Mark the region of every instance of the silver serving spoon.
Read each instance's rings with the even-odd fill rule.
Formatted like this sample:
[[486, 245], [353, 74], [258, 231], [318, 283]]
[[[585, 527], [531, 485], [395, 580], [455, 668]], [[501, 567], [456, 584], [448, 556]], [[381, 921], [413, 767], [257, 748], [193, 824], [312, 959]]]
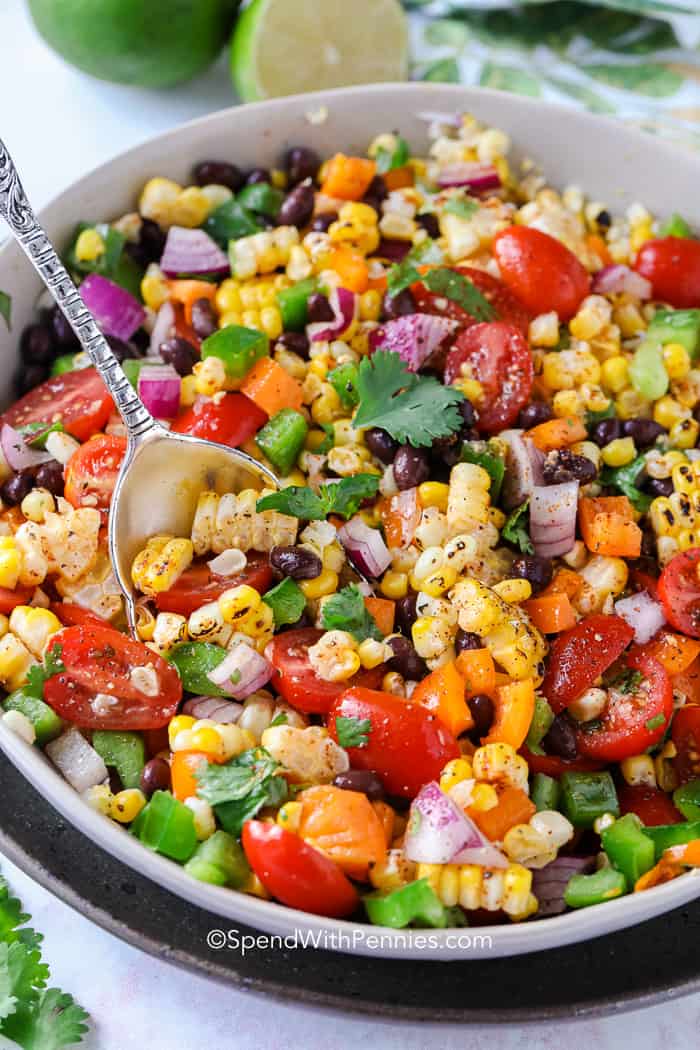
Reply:
[[245, 488], [278, 487], [277, 477], [248, 455], [237, 450], [191, 436], [172, 433], [153, 418], [134, 390], [31, 208], [8, 150], [0, 139], [0, 213], [72, 327], [80, 343], [104, 381], [127, 428], [128, 447], [114, 490], [109, 520], [109, 552], [116, 579], [124, 595], [129, 626], [134, 633], [136, 617], [134, 590], [131, 580], [131, 562], [150, 536], [161, 533], [177, 536], [189, 536], [199, 494], [206, 489], [222, 492], [238, 492]]

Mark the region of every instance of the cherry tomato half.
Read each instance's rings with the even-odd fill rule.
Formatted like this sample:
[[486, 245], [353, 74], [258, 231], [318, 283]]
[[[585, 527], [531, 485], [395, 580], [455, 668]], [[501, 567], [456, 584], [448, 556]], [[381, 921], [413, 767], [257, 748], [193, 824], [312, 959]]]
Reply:
[[601, 770], [604, 766], [602, 762], [597, 762], [591, 759], [579, 757], [568, 760], [552, 755], [536, 755], [523, 746], [519, 753], [527, 760], [531, 774], [540, 773], [552, 777], [557, 778], [566, 772], [593, 772]]
[[169, 590], [156, 595], [154, 599], [158, 611], [177, 613], [184, 616], [188, 616], [202, 605], [215, 600], [227, 589], [244, 584], [251, 586], [260, 593], [267, 591], [272, 583], [272, 572], [267, 555], [253, 551], [247, 553], [247, 565], [243, 571], [233, 576], [221, 576], [213, 574], [206, 563], [196, 563], [186, 570]]
[[619, 616], [593, 614], [581, 620], [571, 629], [560, 634], [552, 644], [548, 658], [542, 691], [557, 714], [591, 686], [620, 656], [633, 639], [635, 631]]
[[691, 637], [700, 638], [700, 559], [700, 548], [692, 548], [674, 556], [664, 569], [658, 581], [658, 595], [663, 605], [667, 620], [675, 629]]
[[487, 433], [496, 432], [513, 423], [521, 408], [528, 402], [534, 379], [533, 359], [527, 341], [517, 328], [500, 321], [474, 325], [459, 334], [447, 356], [444, 376], [446, 384], [450, 384], [460, 377], [462, 365], [470, 365], [472, 376], [480, 382], [483, 389], [483, 403], [478, 410], [478, 429]]
[[103, 428], [114, 409], [113, 401], [97, 372], [92, 367], [65, 373], [51, 378], [30, 391], [0, 416], [0, 425], [4, 423], [16, 427], [35, 422], [47, 422], [61, 421], [68, 432], [78, 440], [84, 441]]
[[[330, 682], [317, 675], [311, 666], [307, 650], [318, 641], [325, 631], [313, 628], [299, 628], [283, 632], [274, 638], [267, 652], [268, 657], [275, 668], [271, 683], [289, 704], [301, 711], [309, 713], [326, 713], [334, 702], [347, 690], [349, 682]], [[378, 688], [383, 676], [383, 669], [379, 667], [372, 670], [361, 672], [350, 680], [369, 688]]]
[[104, 627], [110, 627], [110, 622], [91, 611], [77, 604], [63, 601], [51, 602], [50, 609], [58, 618], [64, 626], [71, 626], [90, 625]]
[[338, 739], [336, 721], [337, 717], [370, 720], [366, 746], [347, 748], [351, 764], [354, 768], [374, 771], [381, 779], [387, 792], [391, 795], [414, 798], [425, 783], [439, 778], [441, 771], [446, 763], [461, 754], [457, 742], [438, 718], [422, 706], [376, 690], [355, 687], [347, 690], [331, 707], [328, 717], [328, 729], [334, 739]]
[[220, 401], [208, 401], [196, 404], [189, 408], [173, 422], [171, 429], [176, 432], [183, 433], [233, 447], [238, 447], [254, 435], [267, 422], [268, 416], [250, 399], [241, 393], [226, 394]]
[[590, 280], [587, 271], [575, 255], [559, 240], [535, 228], [526, 226], [510, 226], [495, 236], [493, 248], [499, 267], [502, 280], [529, 311], [536, 315], [556, 310], [560, 320], [567, 321], [576, 313], [581, 302], [589, 293]]
[[[44, 689], [44, 699], [59, 715], [82, 728], [128, 730], [153, 729], [165, 725], [176, 712], [182, 697], [181, 681], [174, 667], [142, 643], [134, 641], [113, 628], [85, 624], [66, 628], [55, 635], [50, 642], [50, 650], [58, 650], [65, 669], [47, 680]], [[134, 669], [152, 667], [157, 676], [158, 690], [154, 697], [132, 680]], [[96, 701], [97, 694], [102, 694], [104, 700]]]
[[31, 587], [18, 587], [12, 590], [0, 586], [0, 614], [9, 616], [15, 607], [22, 605], [27, 605], [31, 600], [35, 589]]
[[[523, 335], [527, 335], [531, 314], [503, 282], [482, 270], [464, 266], [458, 266], [451, 268], [466, 277], [478, 290], [494, 309], [497, 319], [519, 329]], [[438, 294], [429, 291], [421, 281], [411, 285], [411, 291], [418, 311], [446, 317], [456, 320], [463, 328], [479, 323], [476, 319], [457, 303]]]
[[620, 807], [621, 815], [631, 812], [636, 814], [645, 826], [654, 826], [671, 824], [680, 822], [684, 819], [674, 805], [670, 797], [663, 791], [656, 787], [648, 785], [635, 785], [623, 784], [618, 790], [618, 799]]
[[338, 918], [350, 915], [359, 904], [358, 894], [348, 879], [336, 864], [297, 835], [275, 824], [250, 819], [243, 826], [242, 843], [247, 859], [256, 875], [271, 895], [289, 907], [324, 916]]
[[681, 785], [700, 777], [700, 706], [694, 705], [687, 705], [676, 712], [672, 726], [671, 737], [677, 753], [673, 760], [673, 764]]
[[643, 244], [637, 255], [634, 268], [640, 274], [652, 283], [654, 297], [668, 303], [677, 308], [691, 308], [700, 306], [700, 240], [670, 236], [663, 238], [650, 240]]
[[114, 435], [96, 434], [78, 448], [66, 465], [65, 476], [65, 498], [75, 507], [88, 506], [95, 507], [104, 512], [108, 510], [119, 470], [126, 452], [127, 442], [125, 437]]
[[626, 654], [624, 664], [630, 671], [638, 671], [641, 677], [637, 684], [627, 692], [615, 689], [608, 690], [608, 706], [598, 720], [588, 728], [582, 725], [577, 730], [577, 746], [580, 754], [592, 758], [607, 761], [618, 761], [641, 753], [662, 738], [673, 711], [673, 691], [669, 675], [656, 659], [642, 650]]

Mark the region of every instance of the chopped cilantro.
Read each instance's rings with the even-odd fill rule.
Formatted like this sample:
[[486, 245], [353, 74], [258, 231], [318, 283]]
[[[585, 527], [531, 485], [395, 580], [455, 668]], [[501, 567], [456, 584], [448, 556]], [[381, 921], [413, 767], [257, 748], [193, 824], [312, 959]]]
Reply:
[[306, 600], [302, 590], [294, 579], [287, 577], [263, 595], [263, 600], [273, 611], [275, 627], [296, 623], [304, 612]]
[[378, 149], [375, 157], [376, 165], [376, 171], [380, 175], [392, 170], [403, 167], [407, 164], [410, 156], [410, 150], [407, 142], [401, 136], [396, 136], [396, 145], [393, 151], [382, 148]]
[[630, 668], [626, 668], [609, 683], [611, 688], [615, 689], [619, 693], [627, 695], [635, 693], [645, 678], [640, 671]]
[[663, 726], [665, 722], [664, 714], [660, 713], [645, 722], [645, 725], [648, 731], [653, 731]]
[[490, 493], [492, 505], [498, 501], [505, 473], [505, 458], [499, 453], [493, 450], [487, 442], [463, 442], [461, 457], [462, 462], [473, 463], [482, 467], [491, 476], [491, 486]]
[[330, 451], [334, 447], [335, 441], [334, 426], [329, 423], [320, 423], [319, 426], [324, 432], [326, 436], [322, 442], [314, 449], [315, 453], [323, 455]]
[[281, 766], [265, 749], [258, 747], [243, 752], [223, 765], [203, 762], [196, 767], [195, 776], [198, 782], [197, 795], [215, 808], [216, 815], [223, 829], [239, 837], [245, 821], [253, 818], [264, 805], [279, 806], [288, 798], [287, 781], [279, 773]]
[[267, 727], [268, 728], [284, 725], [288, 724], [288, 715], [286, 711], [279, 711], [274, 717]]
[[362, 595], [357, 585], [351, 584], [324, 600], [321, 613], [321, 626], [326, 630], [344, 630], [353, 635], [359, 643], [370, 638], [381, 641], [383, 637], [373, 618], [367, 609]]
[[525, 519], [528, 515], [529, 496], [522, 504], [514, 509], [507, 519], [501, 531], [501, 538], [517, 546], [521, 553], [534, 554], [534, 549]]
[[354, 747], [361, 748], [366, 747], [371, 729], [371, 721], [367, 718], [363, 719], [352, 717], [336, 716], [335, 723], [337, 738], [341, 747], [348, 748]]
[[423, 284], [432, 292], [445, 297], [456, 303], [479, 322], [486, 322], [495, 319], [498, 315], [494, 308], [471, 281], [463, 275], [451, 269], [445, 267], [432, 270], [423, 278]]
[[7, 293], [1, 290], [0, 291], [0, 317], [2, 317], [7, 327], [8, 331], [11, 330], [11, 311], [12, 303], [11, 296]]
[[413, 247], [401, 262], [391, 267], [387, 273], [387, 289], [390, 296], [395, 296], [415, 282], [421, 280], [421, 275], [416, 267], [423, 265], [439, 265], [444, 260], [442, 251], [435, 241], [428, 239]]
[[585, 415], [585, 424], [587, 428], [591, 428], [596, 423], [602, 420], [615, 417], [616, 415], [614, 403], [610, 401], [607, 407], [601, 410], [588, 410]]
[[58, 644], [48, 650], [44, 658], [44, 663], [32, 665], [27, 674], [27, 684], [23, 687], [25, 692], [38, 699], [42, 699], [45, 682], [52, 677], [65, 671], [65, 666], [62, 660], [62, 646]]
[[363, 357], [359, 367], [357, 385], [360, 401], [353, 422], [356, 428], [380, 427], [401, 443], [409, 443], [415, 447], [430, 447], [437, 438], [446, 437], [459, 430], [463, 421], [457, 406], [463, 399], [462, 393], [455, 388], [445, 387], [434, 378], [409, 372], [398, 353], [378, 349], [371, 358]]
[[290, 486], [257, 500], [256, 511], [275, 510], [281, 513], [307, 520], [323, 520], [330, 514], [337, 514], [348, 519], [355, 513], [364, 500], [375, 496], [378, 489], [379, 479], [376, 475], [366, 474], [359, 474], [334, 482], [321, 485], [317, 494], [308, 488], [299, 486]]
[[646, 513], [651, 505], [652, 497], [646, 493], [642, 492], [637, 486], [637, 481], [646, 464], [646, 459], [644, 455], [640, 455], [630, 463], [618, 468], [605, 467], [599, 476], [602, 484], [616, 488], [628, 498], [637, 511], [641, 513]]
[[456, 215], [460, 218], [467, 220], [471, 218], [478, 210], [479, 206], [477, 202], [465, 196], [452, 196], [444, 206], [443, 212]]

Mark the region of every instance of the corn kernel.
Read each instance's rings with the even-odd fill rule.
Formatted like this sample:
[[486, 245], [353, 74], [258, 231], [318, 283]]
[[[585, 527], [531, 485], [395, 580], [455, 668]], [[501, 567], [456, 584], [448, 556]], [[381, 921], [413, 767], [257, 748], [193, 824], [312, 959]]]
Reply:
[[601, 382], [604, 388], [614, 394], [620, 393], [627, 385], [629, 381], [628, 364], [627, 359], [621, 355], [616, 355], [603, 362], [601, 366]]
[[223, 742], [219, 733], [214, 729], [207, 726], [200, 728], [193, 728], [191, 738], [191, 746], [192, 750], [200, 751], [206, 754], [217, 756], [221, 755], [223, 751]]
[[101, 235], [93, 227], [82, 231], [78, 237], [75, 246], [75, 255], [77, 260], [83, 262], [92, 262], [105, 253], [105, 243]]
[[700, 424], [695, 418], [690, 418], [677, 421], [671, 428], [669, 434], [669, 441], [679, 449], [687, 449], [694, 448], [700, 434]]
[[509, 578], [495, 584], [493, 590], [502, 598], [511, 604], [516, 604], [528, 600], [532, 595], [532, 585], [528, 580], [519, 578]]
[[97, 784], [83, 792], [81, 796], [84, 801], [94, 810], [104, 816], [109, 816], [114, 795], [107, 784]]
[[218, 599], [219, 608], [225, 622], [234, 626], [238, 625], [259, 608], [261, 604], [260, 594], [253, 588], [245, 584], [229, 589], [221, 594]]
[[452, 587], [456, 583], [458, 575], [456, 569], [451, 566], [447, 565], [432, 573], [420, 581], [420, 590], [426, 594], [433, 598], [438, 598]]
[[468, 758], [462, 757], [462, 758], [450, 760], [443, 769], [440, 780], [440, 787], [444, 792], [448, 792], [451, 788], [462, 781], [472, 779], [473, 775], [473, 771], [471, 763]]
[[193, 812], [195, 834], [199, 841], [204, 841], [212, 836], [216, 830], [216, 822], [213, 809], [207, 801], [196, 796], [191, 796], [183, 803]]
[[655, 421], [669, 430], [678, 422], [682, 419], [689, 417], [691, 413], [670, 396], [666, 395], [658, 400], [655, 404], [653, 412], [653, 417]]
[[329, 595], [335, 593], [338, 587], [338, 574], [330, 569], [324, 569], [320, 575], [313, 579], [303, 580], [299, 581], [299, 585], [303, 592], [307, 600], [315, 600]]
[[0, 537], [0, 586], [9, 590], [14, 590], [17, 585], [22, 567], [22, 558], [21, 553], [12, 536]]
[[566, 418], [581, 415], [583, 410], [583, 406], [580, 394], [575, 390], [562, 390], [556, 392], [552, 401], [552, 407], [554, 414], [557, 418]]
[[610, 442], [601, 449], [601, 457], [606, 465], [612, 467], [621, 467], [633, 461], [636, 455], [636, 449], [634, 441], [631, 437], [617, 438]]
[[300, 823], [303, 806], [299, 801], [292, 801], [284, 804], [278, 811], [276, 817], [276, 823], [291, 832], [297, 833]]
[[691, 361], [689, 353], [683, 345], [679, 343], [670, 343], [663, 346], [663, 364], [670, 379], [680, 379], [687, 376], [691, 367]]
[[418, 486], [418, 494], [420, 503], [423, 508], [431, 507], [435, 507], [446, 513], [449, 490], [449, 485], [438, 482], [425, 482]]
[[208, 198], [199, 187], [191, 186], [181, 191], [172, 205], [170, 211], [171, 221], [176, 225], [191, 228], [200, 227], [210, 213], [210, 203]]
[[492, 785], [484, 783], [476, 783], [473, 789], [470, 807], [477, 812], [486, 812], [494, 808], [498, 805], [498, 794]]
[[620, 763], [620, 769], [623, 777], [629, 785], [643, 785], [652, 787], [656, 787], [656, 777], [653, 759], [650, 755], [644, 754], [639, 754], [623, 759]]
[[242, 309], [242, 300], [239, 282], [232, 279], [225, 279], [217, 289], [215, 297], [215, 304], [218, 311], [221, 314], [233, 311], [238, 312]]
[[406, 596], [408, 592], [408, 577], [406, 573], [391, 571], [387, 571], [380, 582], [380, 590], [388, 599], [397, 600]]
[[169, 741], [171, 745], [174, 740], [180, 732], [191, 729], [194, 726], [196, 719], [188, 715], [177, 715], [168, 723], [168, 733]]
[[156, 311], [169, 299], [169, 289], [165, 279], [159, 268], [153, 264], [147, 269], [140, 285], [141, 295], [146, 306], [155, 311]]
[[144, 807], [146, 803], [146, 799], [143, 793], [138, 789], [133, 788], [123, 790], [113, 796], [110, 802], [109, 815], [116, 821], [126, 824], [131, 823], [138, 815]]
[[358, 654], [362, 666], [366, 669], [372, 669], [379, 666], [393, 655], [393, 651], [384, 643], [374, 639], [368, 638], [359, 645]]

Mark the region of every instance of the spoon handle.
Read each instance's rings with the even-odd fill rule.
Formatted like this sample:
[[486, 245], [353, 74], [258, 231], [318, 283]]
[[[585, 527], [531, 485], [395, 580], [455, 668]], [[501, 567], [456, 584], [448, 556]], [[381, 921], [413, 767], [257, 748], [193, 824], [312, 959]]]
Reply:
[[129, 381], [92, 315], [87, 309], [76, 287], [32, 210], [9, 152], [0, 138], [0, 214], [6, 221], [11, 231], [72, 327], [83, 349], [89, 356], [113, 398], [132, 441], [143, 438], [145, 434], [158, 426]]

